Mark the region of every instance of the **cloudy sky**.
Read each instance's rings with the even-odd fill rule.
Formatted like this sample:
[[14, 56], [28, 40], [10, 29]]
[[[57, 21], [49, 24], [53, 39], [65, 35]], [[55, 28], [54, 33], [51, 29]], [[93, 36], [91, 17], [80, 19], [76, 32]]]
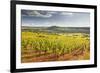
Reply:
[[39, 27], [43, 26], [42, 27], [54, 26], [69, 27], [89, 27], [90, 25], [90, 13], [85, 13], [79, 12], [81, 13], [77, 12], [72, 12], [58, 11], [45, 11], [37, 10], [39, 11], [35, 10], [21, 10], [21, 18], [22, 26], [28, 26]]

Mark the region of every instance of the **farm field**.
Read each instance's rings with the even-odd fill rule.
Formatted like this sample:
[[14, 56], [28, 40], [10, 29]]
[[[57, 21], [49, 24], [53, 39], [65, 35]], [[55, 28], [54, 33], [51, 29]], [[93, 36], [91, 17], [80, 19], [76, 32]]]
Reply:
[[37, 31], [38, 32], [34, 31], [36, 32], [32, 31], [27, 31], [23, 30], [22, 33], [21, 49], [21, 61], [22, 63], [35, 62], [41, 62], [56, 61], [64, 61], [79, 60], [89, 60], [90, 58], [90, 38], [88, 33], [78, 33], [80, 32], [76, 33], [78, 32], [73, 33], [69, 32], [71, 33], [67, 32], [69, 33], [66, 32], [66, 33], [61, 32], [63, 33], [58, 33], [54, 32], [56, 33], [43, 32]]
[[62, 11], [56, 10], [36, 10], [33, 9], [33, 10], [22, 9], [21, 12], [21, 63], [29, 63], [42, 62], [46, 62], [63, 61], [72, 61], [77, 60], [75, 61], [84, 60], [90, 60], [90, 40], [93, 40], [91, 39], [90, 38], [90, 16], [91, 16], [89, 12], [82, 12], [66, 10]]

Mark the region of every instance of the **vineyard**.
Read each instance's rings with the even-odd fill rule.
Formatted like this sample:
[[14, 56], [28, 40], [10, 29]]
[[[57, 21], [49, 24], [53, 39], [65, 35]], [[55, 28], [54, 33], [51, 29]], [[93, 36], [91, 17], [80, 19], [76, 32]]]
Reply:
[[90, 41], [89, 34], [81, 33], [53, 33], [39, 32], [23, 31], [22, 30], [22, 34], [21, 49], [21, 61], [22, 63], [33, 62], [39, 62], [54, 61], [61, 61], [76, 60], [86, 60], [90, 58]]

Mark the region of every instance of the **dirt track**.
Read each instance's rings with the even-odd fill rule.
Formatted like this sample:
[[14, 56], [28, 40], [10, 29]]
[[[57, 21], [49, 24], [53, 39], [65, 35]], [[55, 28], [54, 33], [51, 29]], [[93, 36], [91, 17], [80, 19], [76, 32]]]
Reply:
[[22, 51], [21, 60], [22, 63], [35, 62], [40, 62], [53, 61], [64, 61], [77, 60], [85, 60], [90, 58], [90, 54], [89, 51], [85, 51], [79, 50], [71, 52], [73, 53], [65, 54], [67, 53], [59, 55], [55, 54], [46, 53], [42, 51], [41, 52], [37, 52], [32, 50], [27, 50], [23, 52]]

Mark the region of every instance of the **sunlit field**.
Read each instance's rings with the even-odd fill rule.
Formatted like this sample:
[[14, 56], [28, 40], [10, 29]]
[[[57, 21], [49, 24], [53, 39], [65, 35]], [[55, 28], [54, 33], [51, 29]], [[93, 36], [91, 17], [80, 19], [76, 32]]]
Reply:
[[21, 48], [21, 61], [22, 63], [33, 62], [44, 62], [48, 61], [46, 62], [51, 61], [64, 61], [79, 60], [89, 60], [90, 58], [90, 38], [88, 33], [54, 33], [40, 32], [24, 31], [22, 31], [22, 35]]

